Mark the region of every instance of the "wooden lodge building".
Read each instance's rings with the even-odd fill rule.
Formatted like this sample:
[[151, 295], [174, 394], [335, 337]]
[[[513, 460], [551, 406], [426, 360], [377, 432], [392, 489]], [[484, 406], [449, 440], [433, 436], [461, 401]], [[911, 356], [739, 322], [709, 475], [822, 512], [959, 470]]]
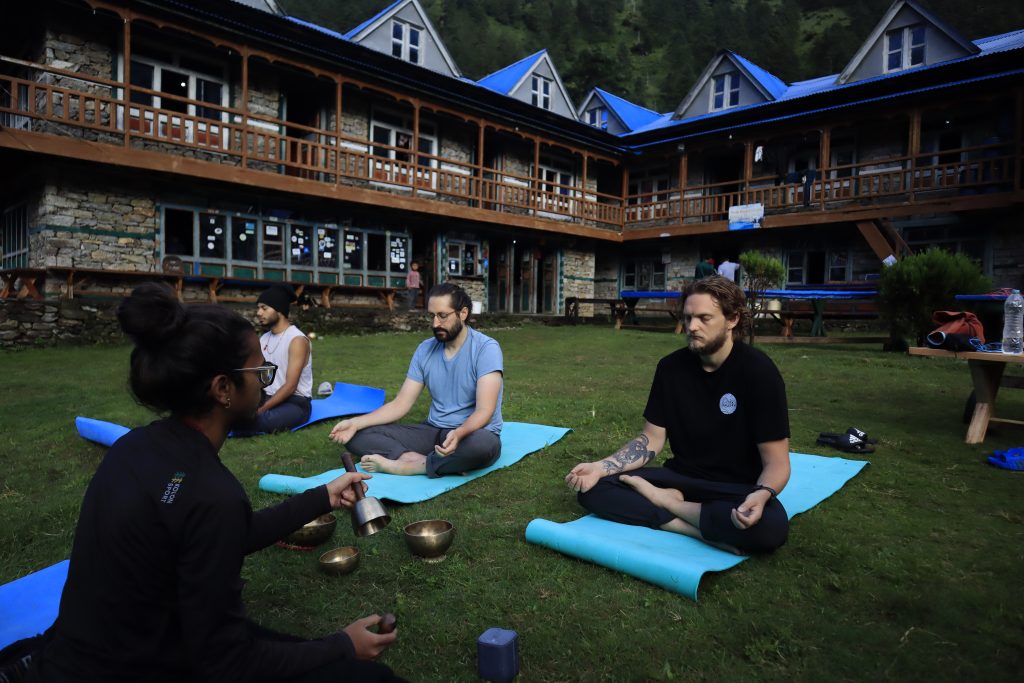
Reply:
[[0, 26], [0, 219], [4, 296], [67, 297], [77, 288], [120, 292], [140, 277], [175, 276], [186, 300], [226, 299], [269, 281], [290, 281], [332, 306], [376, 302], [378, 294], [403, 287], [412, 259], [420, 261], [427, 284], [450, 278], [465, 286], [484, 311], [559, 314], [567, 297], [617, 297], [620, 290], [678, 289], [700, 260], [759, 248], [784, 259], [789, 285], [846, 284], [877, 278], [884, 257], [935, 244], [978, 258], [998, 286], [1024, 286], [1024, 245], [1021, 228], [1024, 97], [1024, 29], [970, 42], [915, 0], [896, 0], [841, 73], [788, 84], [732, 51], [720, 50], [673, 112], [657, 113], [595, 88], [579, 106], [572, 102], [547, 51], [531, 55], [477, 81], [464, 77], [417, 0], [400, 0], [344, 35], [285, 15], [272, 0], [41, 0], [7, 4]]

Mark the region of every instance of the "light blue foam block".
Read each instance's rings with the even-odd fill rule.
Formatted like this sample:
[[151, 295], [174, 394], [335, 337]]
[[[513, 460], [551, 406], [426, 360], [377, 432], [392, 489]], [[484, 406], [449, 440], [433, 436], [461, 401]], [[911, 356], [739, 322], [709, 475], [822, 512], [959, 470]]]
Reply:
[[65, 560], [56, 564], [0, 586], [0, 650], [18, 640], [38, 635], [51, 626], [57, 617], [62, 590], [67, 577], [69, 561]]
[[[424, 475], [400, 476], [375, 472], [367, 482], [368, 490], [366, 495], [403, 503], [420, 502], [437, 496], [498, 469], [514, 464], [526, 456], [556, 442], [571, 430], [567, 428], [527, 423], [505, 422], [501, 434], [502, 449], [498, 460], [491, 466], [462, 475], [449, 475], [431, 479]], [[275, 493], [295, 494], [326, 483], [343, 474], [345, 469], [335, 469], [307, 478], [273, 474], [264, 475], [259, 482], [259, 489]]]
[[[337, 382], [331, 395], [322, 399], [311, 400], [311, 414], [308, 421], [290, 430], [293, 432], [320, 421], [344, 416], [368, 413], [382, 406], [385, 400], [385, 393], [383, 389]], [[108, 447], [131, 429], [114, 423], [78, 416], [76, 420], [76, 428], [83, 438]]]
[[[527, 541], [639, 578], [690, 598], [696, 601], [699, 582], [705, 572], [726, 570], [747, 559], [715, 548], [698, 540], [670, 532], [622, 524], [589, 515], [567, 523], [556, 523], [541, 518], [530, 521], [525, 533]], [[789, 482], [779, 497], [790, 518], [811, 508], [835, 493], [868, 463], [843, 458], [791, 453], [792, 474]]]

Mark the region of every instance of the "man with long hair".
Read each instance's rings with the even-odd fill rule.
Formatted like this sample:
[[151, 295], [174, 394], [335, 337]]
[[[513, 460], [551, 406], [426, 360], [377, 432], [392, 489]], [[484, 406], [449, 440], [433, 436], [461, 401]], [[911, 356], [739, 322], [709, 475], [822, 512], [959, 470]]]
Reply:
[[[569, 487], [578, 493], [579, 502], [593, 513], [615, 521], [682, 533], [736, 553], [768, 552], [784, 544], [788, 534], [788, 517], [777, 496], [789, 480], [789, 424], [784, 382], [773, 362], [763, 353], [739, 340], [748, 317], [743, 291], [729, 279], [716, 275], [689, 283], [683, 293], [683, 314], [689, 345], [663, 358], [658, 364], [644, 414], [646, 422], [643, 432], [615, 453], [599, 461], [579, 464], [565, 478]], [[674, 455], [661, 468], [647, 467], [668, 440]]]

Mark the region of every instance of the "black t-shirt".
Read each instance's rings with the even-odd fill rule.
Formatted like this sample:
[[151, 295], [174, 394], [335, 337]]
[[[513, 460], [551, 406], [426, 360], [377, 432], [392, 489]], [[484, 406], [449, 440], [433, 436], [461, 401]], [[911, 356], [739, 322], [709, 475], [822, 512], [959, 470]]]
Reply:
[[707, 480], [755, 484], [763, 468], [757, 444], [789, 437], [789, 423], [784, 381], [774, 363], [764, 353], [741, 342], [735, 342], [729, 357], [715, 372], [703, 371], [699, 355], [683, 348], [663, 358], [658, 364], [644, 416], [650, 423], [665, 428], [674, 456], [665, 466], [681, 474]]
[[106, 454], [85, 494], [73, 544], [70, 567], [53, 635], [41, 658], [46, 680], [145, 681], [183, 680], [204, 681], [282, 680], [354, 653], [350, 639], [342, 631], [318, 640], [283, 642], [253, 639], [242, 602], [241, 565], [246, 554], [267, 546], [331, 508], [328, 495], [323, 485], [255, 513], [241, 484], [221, 462], [214, 447], [204, 435], [171, 418], [134, 430], [117, 441]]

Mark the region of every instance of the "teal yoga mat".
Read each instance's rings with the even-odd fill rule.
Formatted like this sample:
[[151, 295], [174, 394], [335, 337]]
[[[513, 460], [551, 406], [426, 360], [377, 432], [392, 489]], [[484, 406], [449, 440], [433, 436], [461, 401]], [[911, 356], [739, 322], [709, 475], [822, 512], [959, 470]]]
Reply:
[[[622, 524], [589, 515], [567, 523], [556, 523], [541, 518], [530, 521], [525, 533], [527, 541], [627, 574], [696, 600], [700, 579], [705, 572], [726, 570], [748, 559], [715, 548], [695, 539], [670, 532]], [[835, 493], [865, 466], [868, 462], [796, 453], [790, 453], [792, 473], [789, 483], [779, 497], [790, 518], [811, 508]]]
[[[382, 389], [336, 382], [332, 395], [322, 399], [311, 400], [311, 414], [308, 421], [292, 429], [293, 432], [320, 421], [350, 415], [356, 415], [371, 412], [383, 405], [386, 392]], [[76, 419], [76, 428], [83, 438], [108, 447], [131, 429], [115, 423], [79, 416]]]
[[[420, 502], [437, 496], [498, 469], [514, 464], [527, 455], [542, 449], [556, 442], [571, 430], [567, 428], [527, 423], [505, 422], [501, 434], [502, 451], [499, 458], [492, 466], [462, 476], [456, 475], [445, 476], [431, 479], [424, 475], [404, 476], [376, 473], [366, 482], [368, 487], [367, 495], [402, 503]], [[295, 494], [328, 482], [344, 473], [345, 469], [335, 469], [322, 474], [306, 478], [274, 474], [265, 475], [259, 482], [259, 489], [275, 493]]]
[[67, 577], [69, 561], [65, 560], [56, 564], [0, 586], [0, 650], [18, 640], [38, 635], [51, 626], [57, 617], [62, 590]]

